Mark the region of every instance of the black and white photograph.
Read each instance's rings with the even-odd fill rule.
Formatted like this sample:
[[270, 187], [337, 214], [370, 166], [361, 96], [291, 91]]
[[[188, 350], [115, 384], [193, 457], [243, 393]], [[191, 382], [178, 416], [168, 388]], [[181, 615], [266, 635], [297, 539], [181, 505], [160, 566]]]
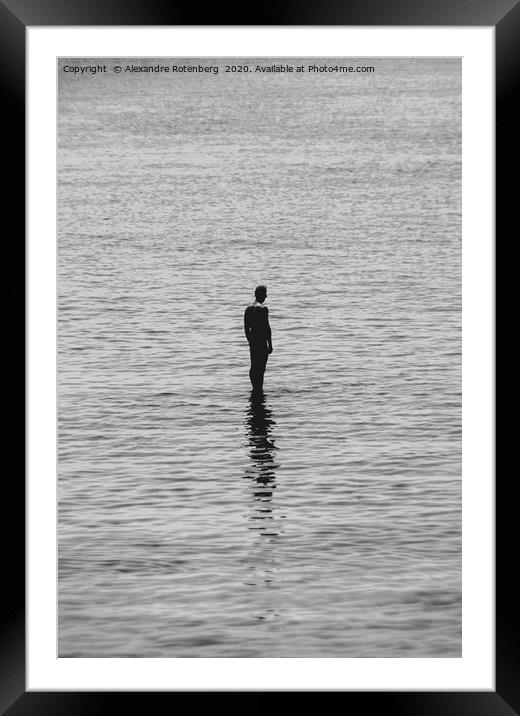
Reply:
[[461, 657], [461, 57], [94, 57], [60, 57], [57, 62], [58, 524], [58, 657], [318, 658]]

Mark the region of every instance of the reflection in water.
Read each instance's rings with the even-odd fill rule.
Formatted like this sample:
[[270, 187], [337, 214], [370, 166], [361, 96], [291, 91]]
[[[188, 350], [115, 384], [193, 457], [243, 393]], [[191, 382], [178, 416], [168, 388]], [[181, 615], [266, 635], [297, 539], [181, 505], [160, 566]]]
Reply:
[[[250, 568], [246, 583], [249, 586], [260, 587], [272, 589], [277, 566], [277, 557], [276, 552], [278, 540], [282, 532], [279, 522], [284, 517], [278, 514], [273, 499], [273, 493], [276, 488], [276, 469], [278, 465], [275, 460], [276, 445], [272, 434], [273, 428], [276, 424], [271, 409], [267, 405], [265, 395], [262, 391], [256, 392], [252, 391], [246, 413], [246, 423], [250, 462], [244, 476], [251, 481], [251, 508], [248, 515], [250, 523], [248, 529], [254, 531], [258, 537], [251, 547], [247, 561]], [[278, 610], [270, 597], [264, 594], [262, 599], [261, 608], [257, 609], [254, 616], [259, 620], [267, 620], [278, 616]]]
[[[248, 439], [251, 462], [250, 466], [245, 475], [253, 481], [253, 494], [255, 507], [252, 519], [265, 521], [273, 518], [272, 495], [276, 487], [275, 476], [275, 470], [277, 466], [274, 459], [274, 452], [276, 448], [272, 434], [273, 427], [276, 423], [273, 418], [271, 409], [266, 405], [265, 394], [261, 391], [251, 391], [246, 417], [246, 423], [248, 430]], [[259, 529], [264, 536], [276, 536], [278, 533], [270, 533], [264, 523], [250, 529]]]

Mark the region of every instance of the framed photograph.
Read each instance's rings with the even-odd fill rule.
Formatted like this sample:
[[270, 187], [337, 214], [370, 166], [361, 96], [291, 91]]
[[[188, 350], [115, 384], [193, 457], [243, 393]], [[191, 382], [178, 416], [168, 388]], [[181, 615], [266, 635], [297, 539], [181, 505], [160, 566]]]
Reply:
[[[513, 713], [520, 708], [514, 679], [517, 643], [510, 627], [509, 570], [495, 567], [494, 338], [495, 106], [507, 142], [519, 20], [518, 7], [472, 17], [460, 6], [355, 13], [309, 10], [308, 17], [197, 25], [149, 5], [61, 11], [44, 3], [35, 11], [13, 1], [3, 13], [3, 73], [9, 134], [27, 147], [26, 175], [27, 379], [28, 392], [26, 501], [14, 485], [12, 502], [26, 511], [26, 555], [13, 552], [11, 605], [5, 616], [7, 658], [3, 708], [10, 714], [111, 710], [122, 699], [171, 699], [176, 692], [281, 691], [344, 692], [348, 704], [361, 701], [394, 713]], [[14, 207], [24, 203], [24, 171], [20, 163], [11, 185]], [[501, 514], [497, 537], [507, 543], [510, 521]]]

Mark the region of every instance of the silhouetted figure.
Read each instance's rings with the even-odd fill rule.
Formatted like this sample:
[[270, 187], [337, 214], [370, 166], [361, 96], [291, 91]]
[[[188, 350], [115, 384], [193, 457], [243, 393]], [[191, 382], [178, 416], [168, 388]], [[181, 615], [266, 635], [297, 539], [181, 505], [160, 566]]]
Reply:
[[246, 308], [244, 315], [244, 326], [245, 334], [250, 346], [251, 367], [249, 373], [252, 385], [254, 390], [261, 390], [263, 386], [264, 375], [268, 356], [273, 350], [271, 336], [271, 331], [268, 316], [268, 307], [263, 305], [267, 295], [267, 290], [265, 286], [261, 285], [255, 289], [255, 302]]

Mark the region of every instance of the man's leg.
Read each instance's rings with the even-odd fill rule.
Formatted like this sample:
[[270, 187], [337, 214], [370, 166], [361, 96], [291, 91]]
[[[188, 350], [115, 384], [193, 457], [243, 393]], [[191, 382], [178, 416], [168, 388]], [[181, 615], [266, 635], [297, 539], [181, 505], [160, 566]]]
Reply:
[[258, 376], [258, 388], [261, 389], [263, 388], [264, 375], [265, 373], [267, 358], [267, 354], [260, 354], [258, 358], [258, 370], [257, 374]]
[[263, 381], [268, 355], [266, 351], [251, 350], [251, 367], [249, 373], [253, 389], [261, 389], [263, 386]]

